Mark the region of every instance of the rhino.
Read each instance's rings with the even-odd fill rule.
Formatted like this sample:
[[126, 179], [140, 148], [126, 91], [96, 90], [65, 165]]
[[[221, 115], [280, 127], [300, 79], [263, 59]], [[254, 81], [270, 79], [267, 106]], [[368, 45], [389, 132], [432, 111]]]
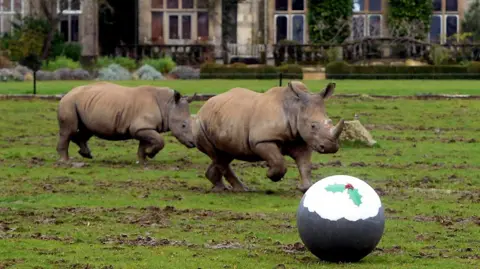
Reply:
[[58, 106], [57, 117], [59, 128], [59, 137], [57, 147], [57, 151], [60, 156], [60, 161], [65, 162], [69, 160], [68, 149], [71, 140], [80, 147], [78, 152], [83, 158], [93, 159], [87, 143], [92, 136], [111, 141], [135, 139], [139, 141], [137, 156], [137, 163], [146, 164], [146, 157], [153, 158], [165, 145], [164, 140], [160, 134], [170, 131], [178, 141], [188, 148], [195, 148], [191, 126], [191, 121], [189, 105], [190, 100], [182, 96], [178, 91], [165, 87], [142, 86], [132, 87], [127, 87], [108, 82], [98, 82], [74, 88], [61, 98]]
[[[329, 154], [336, 153], [339, 149], [339, 137], [344, 127], [343, 118], [334, 126], [326, 114], [325, 101], [333, 94], [336, 84], [331, 82], [319, 93], [310, 93], [305, 85], [298, 81], [292, 81], [283, 87], [274, 87], [263, 93], [259, 93], [243, 88], [235, 88], [211, 98], [200, 108], [192, 122], [192, 131], [197, 149], [209, 157], [211, 162], [206, 171], [205, 175], [213, 185], [212, 191], [223, 191], [232, 189], [234, 191], [248, 191], [248, 189], [235, 174], [230, 164], [234, 159], [249, 162], [266, 161], [269, 168], [266, 174], [271, 181], [277, 182], [283, 178], [287, 171], [284, 156], [288, 156], [295, 160], [298, 169], [301, 177], [301, 183], [296, 187], [304, 193], [311, 185], [311, 156], [313, 151], [323, 154]], [[232, 186], [227, 188], [223, 181], [223, 177]]]

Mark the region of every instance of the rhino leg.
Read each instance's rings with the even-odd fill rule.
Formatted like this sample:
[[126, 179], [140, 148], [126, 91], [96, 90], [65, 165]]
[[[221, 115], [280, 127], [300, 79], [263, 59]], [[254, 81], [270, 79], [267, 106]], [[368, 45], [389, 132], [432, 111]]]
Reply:
[[70, 134], [68, 134], [60, 132], [59, 137], [59, 139], [57, 145], [57, 152], [60, 156], [60, 161], [63, 162], [67, 162], [69, 159], [68, 151], [69, 147], [70, 139]]
[[302, 145], [300, 146], [296, 146], [288, 148], [287, 151], [288, 155], [294, 159], [301, 177], [301, 183], [298, 187], [299, 190], [304, 193], [310, 188], [312, 184], [311, 179], [311, 160], [312, 150], [306, 145]]
[[284, 158], [279, 148], [275, 143], [269, 142], [262, 143], [258, 143], [253, 150], [260, 157], [268, 163], [269, 169], [266, 176], [274, 182], [278, 182], [283, 178], [287, 171]]
[[135, 138], [140, 141], [139, 146], [137, 153], [138, 160], [140, 164], [145, 164], [145, 156], [152, 158], [160, 151], [164, 148], [165, 144], [163, 139], [161, 135], [157, 131], [153, 130], [142, 130], [136, 133]]
[[88, 146], [88, 141], [92, 136], [92, 134], [86, 131], [82, 130], [81, 130], [74, 135], [73, 135], [71, 139], [74, 143], [78, 145], [80, 149], [79, 149], [78, 153], [83, 157], [85, 158], [92, 159], [93, 157], [90, 150]]
[[229, 182], [233, 189], [233, 191], [243, 192], [244, 191], [248, 191], [249, 189], [244, 185], [233, 171], [230, 164], [227, 164], [225, 168], [225, 173], [224, 175], [226, 180]]
[[229, 189], [225, 186], [225, 185], [222, 179], [224, 172], [224, 168], [220, 165], [213, 162], [212, 162], [207, 169], [205, 175], [214, 186], [212, 189], [213, 192], [221, 192]]

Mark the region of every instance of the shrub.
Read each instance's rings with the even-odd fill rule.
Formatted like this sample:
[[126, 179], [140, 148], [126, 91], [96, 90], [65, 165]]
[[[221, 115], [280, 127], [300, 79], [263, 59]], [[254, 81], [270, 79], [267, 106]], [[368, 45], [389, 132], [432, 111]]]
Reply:
[[48, 71], [39, 70], [36, 74], [36, 79], [40, 81], [58, 80], [59, 79], [54, 72]]
[[56, 79], [63, 80], [86, 80], [90, 78], [90, 75], [88, 71], [81, 69], [80, 69], [61, 68], [56, 70], [53, 75], [54, 75]]
[[115, 64], [119, 65], [128, 70], [131, 71], [135, 70], [137, 68], [137, 64], [135, 60], [131, 58], [127, 57], [114, 57], [116, 58], [108, 57], [99, 57], [97, 60], [96, 66], [99, 68], [105, 68], [113, 64]]
[[199, 79], [200, 77], [200, 71], [189, 66], [178, 66], [168, 73], [172, 76], [177, 79], [182, 79], [186, 80], [193, 79]]
[[133, 77], [132, 76], [128, 70], [118, 64], [112, 64], [107, 67], [102, 68], [99, 72], [98, 77], [99, 80], [129, 80]]
[[135, 72], [135, 75], [138, 76], [138, 79], [143, 80], [162, 80], [164, 79], [163, 75], [154, 68], [152, 66], [145, 64]]
[[43, 63], [42, 70], [50, 71], [54, 71], [58, 69], [64, 68], [75, 69], [80, 68], [80, 63], [73, 60], [64, 56], [59, 56], [52, 61]]
[[282, 77], [288, 79], [303, 79], [303, 70], [301, 66], [297, 64], [284, 64], [278, 67], [277, 68], [278, 72], [282, 73]]
[[135, 60], [136, 59], [134, 59], [127, 57], [115, 57], [114, 59], [114, 63], [121, 66], [130, 71], [132, 71], [136, 69], [137, 68], [137, 64]]
[[473, 74], [479, 75], [480, 73], [480, 62], [476, 61], [478, 62], [471, 62], [468, 66], [467, 64], [467, 69], [468, 73]]
[[309, 9], [308, 16], [309, 38], [312, 43], [326, 43], [324, 42], [340, 44], [349, 37], [350, 33], [349, 21], [352, 14], [352, 0], [309, 0], [308, 3]]
[[212, 63], [208, 63], [202, 65], [200, 69], [200, 78], [204, 79], [207, 78], [239, 79], [273, 79], [278, 77], [278, 71], [275, 67], [266, 65], [261, 65], [254, 67], [248, 67], [242, 64], [234, 64], [227, 66], [219, 64]]
[[165, 57], [157, 59], [147, 58], [143, 60], [142, 61], [142, 65], [149, 65], [155, 68], [155, 69], [163, 74], [167, 74], [172, 70], [175, 68], [176, 64], [171, 57]]
[[22, 75], [16, 70], [15, 69], [11, 69], [3, 68], [4, 69], [0, 69], [0, 81], [23, 81], [24, 79]]
[[81, 44], [77, 43], [64, 43], [62, 47], [63, 49], [61, 56], [62, 55], [73, 60], [74, 61], [79, 61], [81, 56], [82, 47]]
[[3, 68], [8, 68], [12, 67], [12, 63], [7, 57], [2, 55], [0, 51], [0, 69]]
[[341, 59], [342, 48], [340, 47], [331, 47], [325, 51], [326, 55], [326, 64], [333, 62], [338, 61]]
[[469, 70], [467, 66], [451, 65], [423, 66], [383, 66], [379, 65], [375, 66], [368, 66], [350, 65], [345, 62], [334, 62], [327, 65], [326, 70], [326, 78], [329, 79], [480, 79], [480, 73], [473, 73], [474, 68], [473, 67]]
[[438, 45], [433, 45], [430, 50], [429, 56], [431, 61], [434, 65], [439, 65], [446, 64], [451, 58], [451, 52], [446, 48], [442, 46]]

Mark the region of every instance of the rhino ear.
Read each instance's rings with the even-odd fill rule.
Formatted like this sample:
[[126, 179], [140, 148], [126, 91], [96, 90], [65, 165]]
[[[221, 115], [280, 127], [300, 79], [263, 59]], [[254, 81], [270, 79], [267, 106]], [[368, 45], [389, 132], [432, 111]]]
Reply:
[[182, 96], [181, 95], [178, 91], [174, 90], [174, 99], [175, 103], [178, 103], [180, 100]]
[[291, 81], [289, 82], [288, 83], [288, 88], [292, 90], [293, 92], [302, 102], [307, 103], [309, 99], [309, 94], [302, 90], [297, 88]]
[[326, 87], [326, 88], [321, 91], [320, 94], [321, 95], [323, 99], [327, 99], [333, 95], [336, 85], [336, 83], [329, 83]]

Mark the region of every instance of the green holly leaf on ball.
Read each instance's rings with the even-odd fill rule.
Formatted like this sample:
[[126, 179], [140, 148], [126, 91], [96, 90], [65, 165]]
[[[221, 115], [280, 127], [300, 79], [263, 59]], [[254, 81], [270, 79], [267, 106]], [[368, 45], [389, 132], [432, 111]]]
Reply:
[[345, 185], [341, 184], [333, 184], [328, 186], [324, 189], [330, 192], [336, 193], [337, 192], [343, 192], [345, 189]]
[[347, 188], [349, 196], [349, 197], [355, 205], [360, 206], [361, 202], [362, 204], [361, 196], [357, 189], [354, 189], [352, 185], [350, 184], [345, 184], [347, 185], [341, 184], [333, 184], [326, 187], [325, 186], [325, 190], [331, 192], [335, 193], [340, 192], [344, 192]]
[[359, 193], [357, 189], [348, 189], [348, 193], [351, 200], [352, 200], [355, 205], [360, 206], [361, 202], [362, 203], [361, 199], [362, 197]]

